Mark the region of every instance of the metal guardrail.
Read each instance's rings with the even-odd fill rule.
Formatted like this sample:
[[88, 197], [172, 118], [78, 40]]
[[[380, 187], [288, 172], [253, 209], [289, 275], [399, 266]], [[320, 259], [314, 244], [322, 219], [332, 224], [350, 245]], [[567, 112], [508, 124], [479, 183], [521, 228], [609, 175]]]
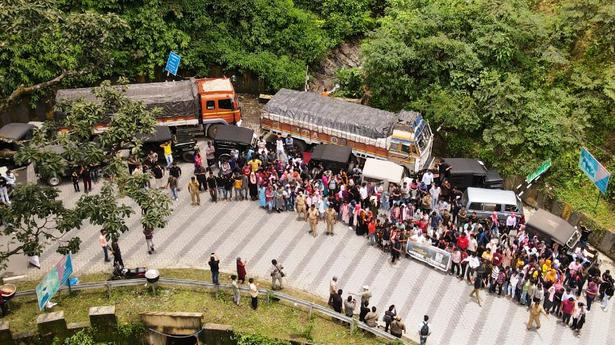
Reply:
[[[321, 314], [349, 325], [351, 331], [358, 328], [373, 335], [393, 341], [399, 341], [402, 340], [376, 327], [372, 328], [357, 320], [336, 312], [319, 304], [300, 299], [275, 290], [263, 289], [259, 289], [259, 293], [265, 296], [268, 303], [272, 297], [284, 301], [292, 303], [292, 306], [305, 308], [310, 316], [314, 312]], [[146, 283], [146, 279], [132, 279], [128, 280], [114, 280], [98, 282], [82, 283], [70, 287], [71, 291], [79, 291], [97, 289], [104, 289], [109, 295], [113, 288], [138, 286]], [[203, 281], [168, 278], [161, 277], [158, 282], [158, 285], [165, 286], [176, 286], [196, 288], [201, 288], [217, 290], [217, 289], [232, 290], [232, 285], [226, 284], [216, 285], [212, 283]], [[36, 296], [36, 291], [34, 290], [17, 291], [15, 297], [19, 297]], [[250, 290], [245, 287], [240, 287], [240, 291], [248, 292]], [[66, 286], [62, 286], [60, 291], [66, 291], [70, 289]]]

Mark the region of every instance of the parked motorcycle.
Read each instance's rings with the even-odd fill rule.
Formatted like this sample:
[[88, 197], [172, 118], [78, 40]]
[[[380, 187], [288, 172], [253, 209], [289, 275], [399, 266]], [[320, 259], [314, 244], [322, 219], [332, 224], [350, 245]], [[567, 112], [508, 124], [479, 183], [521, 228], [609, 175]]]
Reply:
[[145, 273], [148, 269], [144, 267], [126, 268], [118, 263], [115, 263], [112, 275], [111, 280], [137, 279], [145, 278]]

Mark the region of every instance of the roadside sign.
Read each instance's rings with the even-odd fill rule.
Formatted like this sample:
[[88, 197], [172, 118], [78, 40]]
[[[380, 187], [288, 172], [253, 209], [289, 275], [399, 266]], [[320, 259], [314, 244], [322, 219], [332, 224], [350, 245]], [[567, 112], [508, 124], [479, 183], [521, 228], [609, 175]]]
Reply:
[[173, 52], [172, 51], [169, 55], [166, 65], [165, 70], [169, 73], [175, 75], [177, 75], [178, 69], [180, 64], [181, 58], [177, 53]]
[[609, 179], [611, 174], [604, 168], [586, 148], [581, 148], [579, 163], [580, 168], [589, 178], [604, 195], [607, 192]]
[[542, 175], [551, 167], [552, 163], [550, 159], [548, 160], [543, 162], [536, 170], [531, 173], [526, 177], [525, 182], [529, 184], [537, 179]]
[[72, 259], [70, 252], [69, 254], [64, 256], [50, 271], [36, 287], [36, 291], [38, 306], [41, 311], [44, 310], [46, 304], [59, 290], [61, 286], [67, 282], [73, 272]]

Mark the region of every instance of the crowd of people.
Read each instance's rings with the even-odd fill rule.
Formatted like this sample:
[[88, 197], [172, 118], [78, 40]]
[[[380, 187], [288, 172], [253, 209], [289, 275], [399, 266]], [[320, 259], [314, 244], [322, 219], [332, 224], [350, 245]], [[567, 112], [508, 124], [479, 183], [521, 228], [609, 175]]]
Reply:
[[[334, 223], [341, 222], [358, 235], [366, 237], [369, 243], [389, 253], [393, 264], [406, 255], [409, 243], [436, 247], [450, 254], [450, 274], [475, 286], [471, 294], [481, 306], [481, 292], [484, 287], [489, 293], [507, 298], [528, 308], [530, 315], [527, 327], [540, 327], [540, 313], [554, 315], [579, 334], [594, 303], [599, 301], [602, 309], [606, 311], [613, 292], [614, 281], [609, 271], [602, 272], [597, 262], [588, 255], [585, 247], [590, 230], [583, 229], [581, 240], [582, 245], [573, 252], [526, 232], [524, 216], [513, 213], [503, 220], [494, 212], [489, 218], [480, 218], [476, 213], [467, 211], [460, 202], [460, 193], [448, 178], [449, 166], [439, 161], [436, 172], [428, 171], [414, 178], [406, 178], [398, 184], [389, 184], [363, 181], [360, 168], [356, 166], [350, 170], [332, 171], [319, 164], [309, 164], [302, 155], [295, 151], [292, 137], [278, 138], [273, 145], [260, 137], [255, 145], [244, 152], [234, 150], [216, 162], [215, 147], [209, 141], [205, 150], [207, 166], [198, 150], [194, 157], [194, 173], [188, 185], [193, 205], [198, 207], [201, 203], [200, 193], [208, 191], [212, 202], [239, 200], [258, 201], [259, 205], [270, 212], [298, 212], [298, 219], [308, 221], [312, 236], [318, 236], [321, 221], [325, 223], [325, 234], [334, 236]], [[170, 188], [172, 197], [177, 200], [178, 180], [182, 170], [167, 157], [168, 180], [161, 183], [160, 165], [154, 153], [150, 153], [143, 164], [132, 165], [132, 173], [151, 172], [153, 186]], [[338, 311], [359, 308], [361, 319], [370, 325], [374, 324], [375, 307], [369, 308], [362, 300], [360, 305], [350, 308], [354, 300], [350, 295], [342, 305], [336, 291], [332, 291], [330, 303]], [[399, 334], [400, 324], [392, 325], [398, 318], [385, 312], [383, 320], [388, 331]]]

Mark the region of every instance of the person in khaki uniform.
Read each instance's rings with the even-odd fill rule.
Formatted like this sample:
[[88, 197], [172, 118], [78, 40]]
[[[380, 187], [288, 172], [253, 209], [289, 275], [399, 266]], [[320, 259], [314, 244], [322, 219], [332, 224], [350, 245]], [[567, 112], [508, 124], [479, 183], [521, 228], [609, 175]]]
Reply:
[[329, 235], [334, 235], [333, 228], [337, 220], [337, 213], [334, 208], [330, 205], [326, 211], [325, 212], [326, 230], [326, 234]]
[[308, 212], [307, 213], [307, 218], [309, 222], [310, 226], [310, 232], [315, 238], [317, 235], [317, 228], [319, 217], [319, 213], [317, 209], [316, 210], [315, 205], [312, 204]]
[[404, 332], [405, 333], [406, 332], [406, 328], [404, 323], [401, 321], [401, 317], [399, 316], [395, 316], [395, 318], [393, 322], [392, 322], [390, 326], [390, 333], [398, 338], [401, 338]]
[[530, 308], [530, 314], [529, 319], [527, 324], [527, 328], [529, 331], [532, 327], [534, 323], [535, 324], [537, 329], [540, 329], [541, 325], [540, 320], [540, 315], [541, 313], [548, 317], [540, 301], [536, 302], [536, 299], [535, 301]]
[[188, 190], [191, 196], [191, 205], [194, 206], [200, 206], [200, 205], [199, 184], [195, 176], [193, 176], [188, 184]]
[[296, 210], [299, 216], [299, 217], [303, 217], [307, 222], [307, 216], [306, 199], [302, 192], [297, 197], [295, 202]]

